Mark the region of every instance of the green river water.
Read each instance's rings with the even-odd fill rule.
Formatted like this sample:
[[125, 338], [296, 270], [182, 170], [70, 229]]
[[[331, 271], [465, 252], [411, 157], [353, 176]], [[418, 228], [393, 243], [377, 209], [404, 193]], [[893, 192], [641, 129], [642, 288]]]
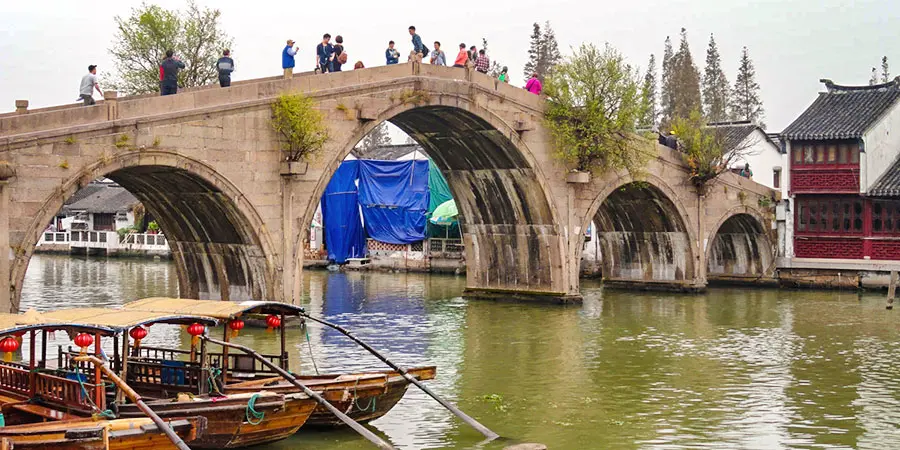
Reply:
[[[307, 272], [304, 276], [304, 304], [308, 310], [347, 327], [403, 365], [437, 365], [439, 377], [428, 385], [508, 440], [482, 445], [480, 436], [419, 391], [411, 389], [390, 414], [370, 424], [375, 431], [402, 449], [447, 448], [499, 449], [516, 442], [540, 442], [552, 449], [730, 449], [837, 448], [900, 449], [900, 311], [885, 311], [883, 293], [729, 289], [711, 289], [703, 296], [612, 291], [590, 281], [583, 282], [584, 306], [564, 307], [462, 300], [464, 277], [400, 274]], [[23, 291], [22, 308], [49, 309], [72, 306], [120, 304], [141, 297], [177, 294], [177, 279], [172, 263], [161, 261], [90, 259], [37, 255], [31, 261]], [[300, 328], [288, 332], [293, 369], [308, 373], [381, 368], [377, 360], [337, 334], [311, 324], [309, 345]], [[267, 449], [374, 449], [350, 431], [300, 433]], [[146, 344], [188, 345], [187, 335], [175, 327], [154, 326]], [[266, 352], [277, 352], [277, 338], [262, 330], [245, 330], [238, 340]]]

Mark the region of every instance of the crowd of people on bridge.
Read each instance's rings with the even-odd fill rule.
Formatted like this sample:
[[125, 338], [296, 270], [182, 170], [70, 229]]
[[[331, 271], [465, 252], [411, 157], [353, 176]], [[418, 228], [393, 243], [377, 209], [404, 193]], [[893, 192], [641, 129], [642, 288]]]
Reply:
[[[344, 38], [340, 35], [335, 36], [332, 44], [332, 35], [325, 33], [315, 49], [315, 72], [323, 74], [342, 71], [344, 65], [348, 63], [349, 54], [344, 47]], [[421, 63], [427, 58], [430, 65], [447, 66], [449, 61], [439, 41], [434, 41], [432, 49], [425, 45], [415, 26], [411, 26], [407, 29], [411, 37], [412, 48], [406, 61]], [[166, 50], [166, 58], [159, 64], [160, 96], [176, 94], [178, 90], [178, 72], [186, 67], [179, 57], [171, 50]], [[474, 45], [467, 48], [465, 43], [459, 43], [459, 51], [451, 66], [461, 68], [474, 68], [478, 73], [489, 74], [492, 70], [490, 59], [485, 48], [479, 49]], [[96, 65], [89, 65], [89, 73], [82, 78], [79, 94], [85, 105], [94, 105], [93, 93], [95, 88], [103, 96], [96, 78]], [[230, 50], [226, 49], [216, 63], [219, 84], [222, 88], [231, 86], [231, 74], [235, 69], [235, 63], [231, 56]], [[301, 52], [293, 39], [288, 39], [282, 51], [282, 67], [285, 78], [291, 78], [296, 64], [296, 56]], [[392, 39], [385, 51], [385, 65], [399, 64], [401, 55]], [[523, 88], [530, 92], [539, 96], [542, 91], [542, 85], [538, 74], [534, 73]], [[491, 75], [496, 77], [500, 82], [509, 83], [508, 67], [504, 66]], [[365, 67], [361, 60], [354, 63], [354, 69], [361, 69]]]

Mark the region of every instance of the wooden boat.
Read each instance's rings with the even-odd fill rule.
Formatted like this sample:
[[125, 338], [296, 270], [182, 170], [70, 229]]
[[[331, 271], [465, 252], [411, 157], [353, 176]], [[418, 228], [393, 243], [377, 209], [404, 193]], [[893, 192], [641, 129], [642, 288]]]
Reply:
[[[176, 448], [165, 434], [148, 418], [102, 420], [98, 421], [89, 418], [52, 422], [44, 422], [2, 427], [0, 431], [0, 447], [7, 449], [34, 449], [81, 450], [151, 450]], [[185, 441], [189, 442], [197, 438], [198, 432], [202, 434], [205, 424], [205, 418], [201, 417], [170, 420], [167, 424]]]
[[[99, 368], [86, 364], [79, 365], [74, 373], [62, 368], [49, 368], [46, 363], [47, 335], [53, 331], [63, 331], [81, 337], [90, 335], [96, 355], [100, 353], [100, 338], [114, 333], [111, 328], [50, 321], [35, 312], [20, 315], [0, 314], [0, 342], [30, 335], [29, 358], [26, 364], [11, 361], [11, 354], [0, 363], [0, 406], [5, 426], [0, 427], [0, 446], [7, 448], [124, 449], [156, 448], [178, 448], [167, 434], [172, 430], [184, 441], [191, 441], [203, 434], [206, 421], [202, 416], [183, 417], [173, 420], [156, 422], [143, 416], [132, 419], [98, 419], [97, 413], [106, 413], [106, 390], [102, 382]], [[41, 332], [41, 359], [37, 358], [37, 332]], [[18, 345], [1, 346], [6, 351]], [[157, 423], [167, 428], [162, 430]]]
[[[401, 399], [409, 387], [409, 381], [396, 371], [306, 376], [295, 375], [296, 379], [325, 398], [333, 405], [357, 422], [367, 422], [386, 415]], [[125, 304], [124, 309], [171, 314], [196, 314], [215, 318], [229, 324], [248, 315], [278, 315], [280, 324], [284, 324], [286, 318], [297, 317], [303, 313], [303, 309], [297, 306], [276, 302], [238, 302], [159, 298], [149, 298]], [[224, 374], [221, 389], [224, 393], [246, 393], [261, 389], [288, 394], [300, 393], [300, 389], [288, 382], [271, 370], [264, 367], [249, 355], [229, 353], [227, 347], [220, 353], [207, 353], [211, 359], [211, 364], [222, 368]], [[139, 352], [139, 360], [143, 363], [159, 364], [163, 361], [184, 359], [189, 352], [177, 349], [154, 347], [142, 347]], [[318, 405], [306, 425], [313, 427], [338, 427], [346, 425], [323, 405]], [[286, 351], [284, 330], [279, 327], [281, 347], [280, 355], [261, 355], [283, 369], [288, 369], [288, 355]], [[411, 368], [408, 373], [420, 380], [429, 380], [435, 378], [436, 370], [434, 366]], [[169, 387], [155, 381], [149, 385], [134, 379], [137, 386], [169, 392]], [[230, 341], [231, 330], [225, 326], [224, 342]]]
[[[67, 321], [113, 329], [115, 339], [122, 337], [121, 353], [118, 344], [114, 345], [113, 365], [132, 389], [147, 399], [146, 404], [162, 418], [174, 418], [197, 415], [206, 417], [207, 425], [204, 434], [191, 442], [191, 448], [236, 448], [272, 442], [289, 437], [303, 425], [315, 409], [316, 401], [303, 393], [285, 394], [260, 390], [253, 393], [222, 394], [210, 395], [210, 384], [204, 381], [209, 380], [212, 368], [206, 365], [205, 346], [201, 348], [199, 359], [196, 351], [189, 352], [191, 357], [187, 362], [167, 361], [146, 361], [133, 356], [128, 334], [133, 328], [154, 324], [171, 324], [203, 327], [217, 323], [216, 319], [206, 316], [151, 312], [135, 310], [92, 308], [76, 308], [43, 313], [48, 320]], [[123, 418], [139, 417], [141, 413], [135, 405], [122, 401], [116, 401], [118, 413]], [[73, 365], [74, 351], [59, 353], [60, 364], [64, 366]]]

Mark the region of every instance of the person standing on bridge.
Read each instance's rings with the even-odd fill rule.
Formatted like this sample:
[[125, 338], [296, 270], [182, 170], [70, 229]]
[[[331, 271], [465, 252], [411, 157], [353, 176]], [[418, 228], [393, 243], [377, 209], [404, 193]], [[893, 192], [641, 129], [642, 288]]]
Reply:
[[84, 76], [83, 77], [80, 84], [80, 99], [84, 101], [84, 106], [90, 106], [95, 104], [95, 101], [93, 97], [93, 92], [95, 88], [103, 97], [103, 93], [100, 88], [97, 80], [96, 71], [96, 65], [89, 65], [88, 68], [89, 73]]
[[284, 72], [284, 78], [293, 78], [293, 69], [295, 66], [295, 56], [298, 52], [298, 48], [294, 46], [294, 41], [291, 39], [287, 39], [287, 44], [282, 53], [282, 65]]
[[320, 73], [333, 72], [334, 46], [330, 42], [331, 38], [330, 34], [327, 33], [323, 35], [322, 42], [316, 46], [317, 64], [320, 70]]
[[230, 55], [230, 50], [225, 49], [221, 58], [217, 62], [218, 79], [221, 87], [229, 87], [231, 84], [231, 74], [234, 70], [234, 62]]
[[507, 66], [503, 66], [501, 71], [498, 77], [499, 82], [500, 81], [508, 84], [509, 82], [508, 68]]
[[490, 62], [488, 58], [484, 49], [481, 49], [477, 58], [476, 57], [475, 66], [476, 71], [486, 74], [489, 70], [490, 66]]
[[460, 49], [458, 55], [456, 59], [453, 67], [463, 68], [466, 66], [468, 59], [468, 54], [466, 50], [466, 47], [464, 43], [460, 43], [459, 48]]
[[336, 44], [333, 46], [334, 50], [334, 55], [332, 64], [333, 68], [332, 72], [338, 72], [342, 71], [342, 65], [348, 62], [348, 56], [344, 49], [343, 43], [343, 39], [341, 35], [336, 35], [335, 40]]
[[395, 49], [395, 43], [392, 39], [389, 43], [388, 47], [385, 52], [386, 61], [386, 65], [398, 64], [400, 55], [399, 51]]
[[185, 64], [175, 55], [173, 50], [170, 49], [166, 51], [166, 57], [160, 65], [161, 92], [161, 96], [177, 94], [178, 84], [178, 73], [180, 70], [185, 68]]
[[537, 72], [533, 73], [531, 78], [526, 84], [524, 88], [528, 91], [536, 95], [540, 95], [542, 91], [542, 84], [539, 78], [539, 76]]
[[430, 62], [433, 65], [446, 66], [446, 57], [445, 53], [441, 49], [441, 43], [438, 41], [434, 41], [434, 50], [431, 57]]

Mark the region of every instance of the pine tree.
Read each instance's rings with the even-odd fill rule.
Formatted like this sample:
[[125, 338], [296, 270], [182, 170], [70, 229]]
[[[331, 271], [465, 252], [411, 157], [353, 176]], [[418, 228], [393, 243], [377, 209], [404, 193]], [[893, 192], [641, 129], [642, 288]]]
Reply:
[[748, 48], [743, 47], [738, 73], [733, 92], [732, 101], [732, 115], [735, 120], [748, 120], [757, 122], [760, 126], [764, 127], [762, 120], [764, 116], [764, 110], [760, 94], [760, 87], [756, 80], [755, 68], [749, 56]]
[[711, 33], [706, 58], [706, 65], [703, 80], [702, 92], [703, 102], [703, 112], [709, 122], [720, 122], [728, 119], [728, 112], [730, 91], [730, 87], [725, 74], [722, 69], [720, 55], [713, 35]]
[[530, 46], [528, 52], [528, 60], [524, 67], [524, 79], [529, 80], [533, 73], [538, 73], [538, 65], [542, 58], [542, 40], [543, 36], [539, 23], [533, 23], [533, 32], [530, 38]]
[[393, 144], [386, 121], [370, 131], [357, 145], [356, 148], [357, 152], [360, 156], [365, 157], [372, 151], [380, 147]]
[[657, 94], [657, 77], [655, 55], [651, 54], [649, 60], [647, 69], [644, 76], [642, 87], [642, 94], [644, 98], [646, 112], [645, 116], [642, 120], [640, 126], [646, 126], [655, 127], [658, 115]]
[[547, 21], [544, 26], [542, 40], [543, 65], [542, 69], [539, 73], [543, 76], [552, 71], [555, 66], [560, 63], [562, 58], [559, 49], [557, 39], [549, 21]]
[[700, 74], [693, 61], [688, 42], [686, 29], [682, 28], [680, 46], [678, 51], [673, 56], [670, 62], [668, 84], [665, 89], [669, 98], [669, 113], [664, 119], [665, 128], [669, 128], [674, 118], [688, 118], [693, 111], [700, 111], [702, 107], [700, 87]]
[[665, 40], [665, 45], [662, 63], [662, 79], [660, 97], [660, 102], [661, 114], [664, 119], [668, 118], [672, 116], [672, 99], [673, 93], [671, 89], [671, 65], [674, 54], [670, 38], [668, 35]]
[[882, 83], [886, 83], [890, 81], [890, 73], [887, 56], [883, 56], [882, 60], [882, 64], [881, 66], [882, 70], [881, 79]]

